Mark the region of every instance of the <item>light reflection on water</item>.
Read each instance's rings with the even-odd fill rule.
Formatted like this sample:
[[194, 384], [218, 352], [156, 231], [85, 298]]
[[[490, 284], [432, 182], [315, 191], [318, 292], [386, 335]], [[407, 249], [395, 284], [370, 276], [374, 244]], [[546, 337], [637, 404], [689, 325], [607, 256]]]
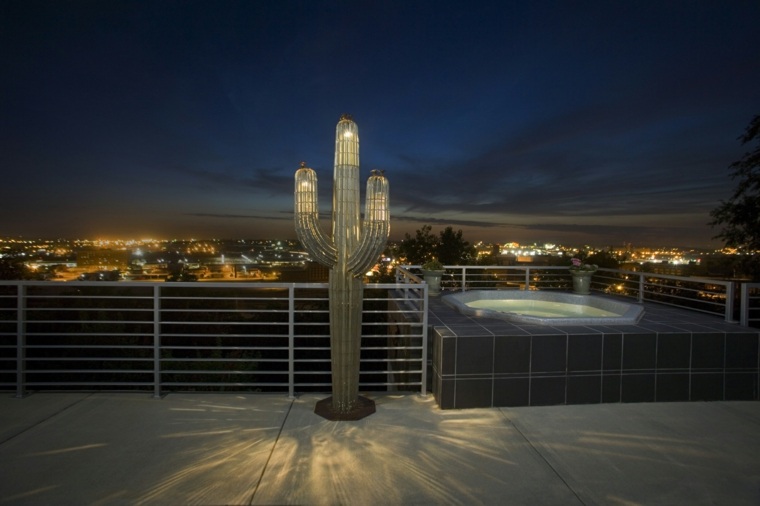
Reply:
[[477, 309], [484, 309], [508, 313], [512, 313], [531, 316], [542, 317], [616, 317], [621, 315], [613, 312], [585, 305], [546, 301], [542, 300], [508, 299], [482, 299], [466, 303], [466, 306]]

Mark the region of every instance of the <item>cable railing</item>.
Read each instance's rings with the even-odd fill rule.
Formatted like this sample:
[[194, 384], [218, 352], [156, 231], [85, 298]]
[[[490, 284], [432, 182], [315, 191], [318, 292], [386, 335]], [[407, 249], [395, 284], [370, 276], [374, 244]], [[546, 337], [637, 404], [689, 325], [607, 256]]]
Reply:
[[[302, 393], [331, 390], [328, 284], [322, 283], [256, 283], [48, 282], [0, 281], [0, 389], [15, 390], [18, 397], [37, 390], [148, 390], [158, 397], [169, 391], [241, 391]], [[427, 391], [427, 286], [389, 283], [364, 285], [360, 388], [366, 391]]]
[[[0, 389], [15, 391], [19, 397], [29, 391], [78, 390], [151, 391], [155, 397], [170, 391], [233, 391], [286, 392], [290, 397], [302, 392], [326, 392], [331, 389], [328, 285], [324, 283], [289, 283], [205, 282], [201, 283], [0, 281]], [[360, 387], [365, 391], [427, 391], [427, 289], [418, 266], [397, 268], [396, 283], [364, 285]], [[760, 326], [760, 284], [684, 277], [601, 268], [593, 276], [592, 291], [709, 313], [749, 326]], [[445, 290], [500, 289], [539, 290], [571, 290], [571, 275], [565, 267], [523, 266], [447, 266], [442, 286]]]
[[[747, 304], [737, 309], [738, 295], [736, 282], [704, 278], [688, 277], [606, 268], [599, 268], [592, 278], [591, 289], [595, 292], [632, 298], [639, 302], [652, 302], [720, 316], [728, 322], [739, 322], [748, 311], [758, 310], [756, 321], [760, 321], [760, 294], [756, 286], [753, 293], [759, 294], [747, 299]], [[572, 289], [572, 276], [566, 266], [458, 266], [446, 265], [440, 288], [451, 291], [516, 289], [514, 290], [559, 290], [566, 291]], [[400, 267], [397, 282], [423, 282], [421, 268], [418, 264]]]

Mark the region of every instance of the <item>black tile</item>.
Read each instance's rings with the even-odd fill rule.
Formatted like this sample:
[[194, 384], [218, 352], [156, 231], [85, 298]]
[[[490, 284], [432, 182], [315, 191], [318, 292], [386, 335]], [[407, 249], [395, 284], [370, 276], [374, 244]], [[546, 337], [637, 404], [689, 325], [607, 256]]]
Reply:
[[558, 331], [552, 327], [546, 325], [524, 324], [520, 324], [516, 326], [525, 334], [536, 336], [557, 335]]
[[565, 399], [566, 377], [538, 377], [532, 376], [530, 382], [530, 406], [554, 405], [565, 404]]
[[758, 377], [757, 373], [726, 373], [725, 378], [725, 400], [758, 400]]
[[437, 402], [441, 398], [441, 376], [436, 372], [435, 367], [432, 374], [430, 377], [430, 389], [433, 394]]
[[557, 329], [558, 333], [566, 334], [571, 335], [581, 335], [598, 334], [600, 335], [604, 333], [599, 330], [595, 330], [593, 326], [581, 325], [552, 325], [552, 328]]
[[531, 336], [495, 336], [494, 369], [496, 373], [528, 373], [530, 369], [530, 356]]
[[441, 340], [440, 336], [436, 333], [434, 328], [430, 328], [428, 332], [428, 350], [429, 356], [434, 362], [439, 363], [441, 362]]
[[745, 368], [758, 369], [758, 335], [754, 334], [727, 334], [726, 339], [726, 369]]
[[451, 409], [455, 408], [455, 387], [456, 383], [454, 379], [442, 379], [441, 382], [439, 395], [436, 399], [441, 409]]
[[428, 324], [432, 326], [438, 326], [443, 325], [443, 324], [442, 320], [438, 317], [431, 313], [428, 313]]
[[691, 334], [679, 333], [669, 333], [665, 334], [659, 334], [657, 338], [657, 369], [679, 369], [688, 370], [690, 366], [691, 342]]
[[722, 369], [724, 365], [725, 341], [725, 334], [721, 333], [695, 333], [692, 337], [692, 359], [691, 366], [692, 370], [697, 369]]
[[489, 337], [460, 337], [457, 339], [456, 362], [456, 375], [471, 374], [493, 374], [493, 352], [494, 336]]
[[693, 373], [691, 376], [691, 388], [690, 401], [715, 401], [724, 400], [724, 375], [721, 371], [720, 373]]
[[441, 337], [454, 337], [457, 335], [453, 332], [447, 327], [437, 326], [433, 326], [433, 330], [435, 334]]
[[450, 327], [474, 325], [472, 319], [466, 316], [460, 315], [445, 315], [440, 317], [440, 321], [441, 320], [445, 326]]
[[590, 335], [579, 334], [568, 336], [567, 371], [600, 371], [602, 364], [602, 335], [598, 334]]
[[656, 347], [656, 336], [653, 334], [625, 334], [623, 337], [623, 356], [622, 363], [623, 370], [649, 370], [654, 371], [655, 367]]
[[460, 337], [492, 336], [493, 335], [483, 327], [479, 325], [475, 324], [448, 324], [448, 328], [456, 335]]
[[665, 324], [659, 323], [649, 323], [640, 325], [641, 329], [655, 333], [671, 333], [675, 332], [679, 330], [678, 328], [672, 325]]
[[654, 374], [623, 374], [621, 380], [621, 402], [627, 403], [634, 402], [654, 402], [655, 398], [655, 378]]
[[528, 377], [522, 378], [496, 378], [494, 381], [494, 386], [493, 401], [494, 407], [506, 407], [529, 406], [529, 391], [530, 381]]
[[664, 373], [656, 375], [656, 402], [666, 402], [689, 401], [689, 373]]
[[617, 403], [621, 401], [621, 374], [606, 374], [602, 376], [602, 403]]
[[546, 372], [566, 371], [566, 350], [567, 336], [563, 335], [548, 335], [544, 336], [532, 336], [531, 374]]
[[528, 335], [524, 330], [519, 328], [512, 324], [505, 324], [503, 321], [502, 324], [490, 325], [487, 326], [487, 330], [494, 335], [499, 336], [513, 336]]
[[492, 407], [492, 395], [493, 379], [463, 379], [459, 378], [456, 383], [456, 397], [455, 408], [460, 409], [484, 407]]
[[567, 404], [597, 404], [601, 402], [602, 398], [602, 379], [601, 375], [595, 375], [593, 376], [569, 376], [567, 379], [567, 389], [566, 400]]
[[456, 355], [457, 337], [445, 337], [441, 339], [441, 374], [455, 374], [456, 370], [455, 368], [456, 364]]
[[622, 366], [622, 334], [605, 334], [603, 337], [603, 362], [602, 366], [604, 371], [620, 371]]

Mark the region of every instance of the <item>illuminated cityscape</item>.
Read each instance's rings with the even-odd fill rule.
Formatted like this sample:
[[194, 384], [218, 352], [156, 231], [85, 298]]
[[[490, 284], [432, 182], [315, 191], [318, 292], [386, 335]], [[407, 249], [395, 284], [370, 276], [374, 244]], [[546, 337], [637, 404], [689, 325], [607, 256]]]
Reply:
[[296, 241], [266, 240], [188, 240], [130, 239], [119, 240], [51, 239], [31, 239], [1, 238], [0, 243], [0, 257], [20, 260], [41, 278], [54, 281], [87, 280], [165, 280], [181, 271], [192, 276], [183, 280], [275, 280], [280, 278], [283, 269], [304, 268], [308, 259], [308, 254], [298, 250]]
[[[164, 280], [168, 279], [210, 281], [230, 280], [269, 281], [304, 279], [305, 271], [316, 268], [307, 252], [294, 240], [262, 239], [62, 239], [41, 239], [0, 237], [0, 258], [22, 262], [41, 280], [61, 281], [82, 280]], [[481, 242], [474, 242], [479, 264], [511, 264], [561, 265], [580, 252], [586, 256], [602, 251], [629, 268], [646, 265], [649, 270], [665, 274], [726, 276], [724, 272], [704, 270], [711, 262], [732, 257], [736, 253], [729, 249], [716, 250], [669, 247], [635, 247], [629, 244], [614, 247], [572, 246], [553, 243], [527, 244], [508, 242], [498, 244]], [[393, 257], [397, 243], [390, 242], [386, 259], [391, 265], [405, 259]], [[327, 275], [325, 271], [320, 274], [308, 274], [309, 280], [316, 281]], [[703, 270], [694, 273], [684, 272], [685, 267], [698, 268], [702, 266]], [[183, 272], [186, 278], [176, 277]]]

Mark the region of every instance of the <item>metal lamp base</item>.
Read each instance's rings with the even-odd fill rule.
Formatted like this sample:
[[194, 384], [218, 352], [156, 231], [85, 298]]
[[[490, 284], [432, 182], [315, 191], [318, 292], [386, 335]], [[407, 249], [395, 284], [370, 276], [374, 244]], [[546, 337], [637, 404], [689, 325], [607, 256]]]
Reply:
[[358, 397], [356, 405], [348, 412], [338, 412], [333, 410], [332, 401], [332, 396], [316, 402], [314, 413], [330, 421], [356, 421], [375, 413], [375, 402], [368, 398], [361, 396]]

